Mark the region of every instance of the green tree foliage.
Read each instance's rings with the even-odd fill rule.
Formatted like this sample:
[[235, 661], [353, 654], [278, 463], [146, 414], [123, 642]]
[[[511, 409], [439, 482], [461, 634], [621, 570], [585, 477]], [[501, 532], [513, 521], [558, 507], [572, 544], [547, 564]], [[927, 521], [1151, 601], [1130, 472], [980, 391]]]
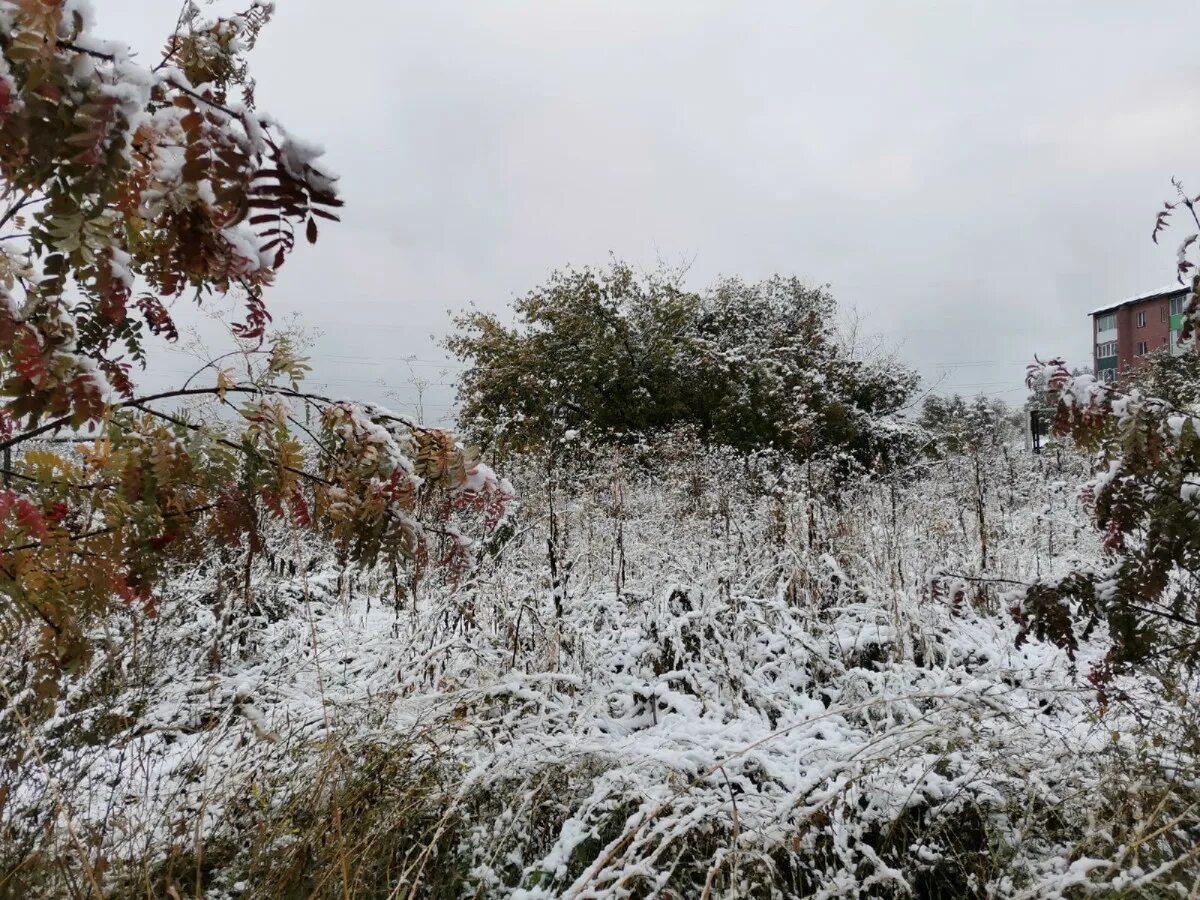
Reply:
[[515, 324], [507, 327], [498, 316], [473, 311], [459, 318], [448, 348], [470, 364], [460, 384], [461, 425], [478, 443], [504, 451], [546, 447], [574, 433], [603, 443], [681, 427], [694, 427], [705, 442], [749, 451], [772, 448], [797, 457], [843, 452], [865, 466], [894, 455], [904, 431], [895, 418], [916, 387], [916, 374], [890, 360], [864, 360], [840, 340], [835, 327], [836, 304], [827, 290], [807, 287], [799, 279], [777, 276], [755, 284], [724, 278], [702, 294], [686, 290], [667, 272], [640, 277], [628, 266], [617, 262], [603, 271], [564, 269], [514, 303]]
[[1200, 402], [1200, 354], [1192, 352], [1173, 355], [1163, 349], [1141, 358], [1140, 362], [1130, 370], [1125, 379], [1125, 387], [1131, 391], [1136, 390], [1145, 396], [1158, 398], [1179, 409], [1194, 409]]
[[1014, 434], [1016, 421], [1018, 417], [1003, 401], [980, 395], [971, 400], [955, 394], [951, 396], [930, 395], [924, 400], [918, 422], [930, 437], [929, 451], [935, 455], [950, 453], [976, 452], [985, 448], [995, 448]]

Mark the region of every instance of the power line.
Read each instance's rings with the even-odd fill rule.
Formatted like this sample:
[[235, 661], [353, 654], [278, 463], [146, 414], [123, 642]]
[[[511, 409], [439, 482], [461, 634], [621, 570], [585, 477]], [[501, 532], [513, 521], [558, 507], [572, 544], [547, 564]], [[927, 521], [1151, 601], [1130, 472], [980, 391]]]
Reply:
[[1027, 359], [1025, 360], [986, 360], [962, 362], [943, 362], [931, 363], [932, 366], [942, 368], [950, 368], [984, 366], [995, 365], [1026, 365], [1031, 361]]
[[[363, 365], [382, 365], [387, 362], [415, 365], [457, 369], [470, 369], [468, 365], [447, 360], [443, 361], [412, 357], [373, 357], [366, 359], [360, 356], [337, 354], [310, 353], [297, 355], [304, 359], [333, 359]], [[185, 356], [195, 360], [199, 363], [204, 361], [202, 357], [181, 349], [165, 348], [164, 352], [179, 356]]]
[[1001, 385], [1013, 383], [1006, 379], [1001, 382], [971, 382], [963, 383], [947, 382], [942, 384], [947, 388], [1000, 388]]
[[[403, 388], [418, 389], [418, 385], [410, 381], [390, 381], [382, 376], [372, 379], [339, 378], [323, 379], [314, 374], [309, 376], [306, 380], [316, 383], [332, 383], [382, 385], [386, 387], [398, 389]], [[152, 366], [146, 370], [151, 375], [192, 375], [197, 374], [195, 370], [165, 369], [156, 368]], [[423, 384], [427, 386], [458, 387], [457, 382], [429, 381]]]

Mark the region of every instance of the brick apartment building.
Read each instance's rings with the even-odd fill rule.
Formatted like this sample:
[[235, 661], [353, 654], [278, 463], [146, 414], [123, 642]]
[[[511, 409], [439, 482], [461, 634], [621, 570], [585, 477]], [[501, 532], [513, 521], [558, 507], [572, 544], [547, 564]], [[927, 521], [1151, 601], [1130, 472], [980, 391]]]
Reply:
[[1185, 353], [1187, 346], [1179, 340], [1182, 323], [1182, 314], [1190, 288], [1181, 286], [1169, 288], [1133, 297], [1092, 312], [1093, 325], [1094, 371], [1097, 378], [1112, 381], [1137, 364], [1140, 358], [1153, 352], [1166, 349], [1173, 354]]

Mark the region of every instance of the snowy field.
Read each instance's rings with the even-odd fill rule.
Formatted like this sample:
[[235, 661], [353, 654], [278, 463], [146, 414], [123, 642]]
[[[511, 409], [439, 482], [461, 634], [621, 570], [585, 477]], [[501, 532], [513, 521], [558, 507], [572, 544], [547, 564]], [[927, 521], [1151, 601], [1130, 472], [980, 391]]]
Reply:
[[416, 587], [405, 572], [345, 570], [309, 545], [284, 543], [253, 563], [180, 574], [155, 619], [114, 618], [101, 640], [127, 652], [98, 655], [49, 723], [18, 729], [22, 697], [9, 698], [1, 714], [20, 760], [5, 779], [9, 856], [44, 860], [45, 840], [66, 860], [59, 883], [116, 896], [675, 897], [960, 897], [1188, 896], [1195, 888], [1195, 762], [1178, 739], [1190, 710], [1164, 702], [1151, 681], [1120, 681], [1104, 705], [1086, 676], [1106, 645], [1097, 631], [1074, 660], [1036, 639], [1019, 646], [1009, 606], [1017, 583], [1064, 572], [1099, 552], [1077, 498], [1087, 468], [1079, 458], [1000, 448], [916, 466], [880, 483], [846, 483], [835, 501], [824, 472], [685, 453], [647, 465], [612, 458], [590, 474], [513, 472], [523, 499], [492, 537], [477, 544], [477, 564], [458, 577], [432, 569]]

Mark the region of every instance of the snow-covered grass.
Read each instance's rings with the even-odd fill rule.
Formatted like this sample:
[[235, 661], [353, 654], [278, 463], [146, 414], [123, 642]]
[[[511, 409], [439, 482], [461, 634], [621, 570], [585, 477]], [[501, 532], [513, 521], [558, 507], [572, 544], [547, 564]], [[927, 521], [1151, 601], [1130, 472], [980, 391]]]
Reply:
[[[0, 714], [7, 755], [2, 871], [15, 895], [270, 897], [952, 897], [1187, 896], [1200, 877], [1194, 713], [1187, 704], [1166, 702], [1155, 682], [1124, 679], [1102, 707], [1086, 675], [1105, 650], [1104, 634], [1094, 634], [1074, 663], [1045, 643], [1016, 644], [1005, 591], [1094, 558], [1099, 546], [1076, 502], [1082, 462], [998, 447], [831, 491], [829, 472], [660, 448], [646, 460], [613, 457], [583, 473], [509, 464], [524, 499], [497, 535], [479, 545], [476, 569], [458, 586], [433, 576], [413, 588], [405, 573], [342, 571], [321, 549], [281, 541], [245, 575], [244, 559], [215, 560], [206, 572], [181, 573], [155, 621], [112, 620], [91, 669], [73, 682], [53, 719], [38, 723], [28, 696], [9, 697]], [[6, 685], [21, 684], [19, 645], [6, 652]]]

